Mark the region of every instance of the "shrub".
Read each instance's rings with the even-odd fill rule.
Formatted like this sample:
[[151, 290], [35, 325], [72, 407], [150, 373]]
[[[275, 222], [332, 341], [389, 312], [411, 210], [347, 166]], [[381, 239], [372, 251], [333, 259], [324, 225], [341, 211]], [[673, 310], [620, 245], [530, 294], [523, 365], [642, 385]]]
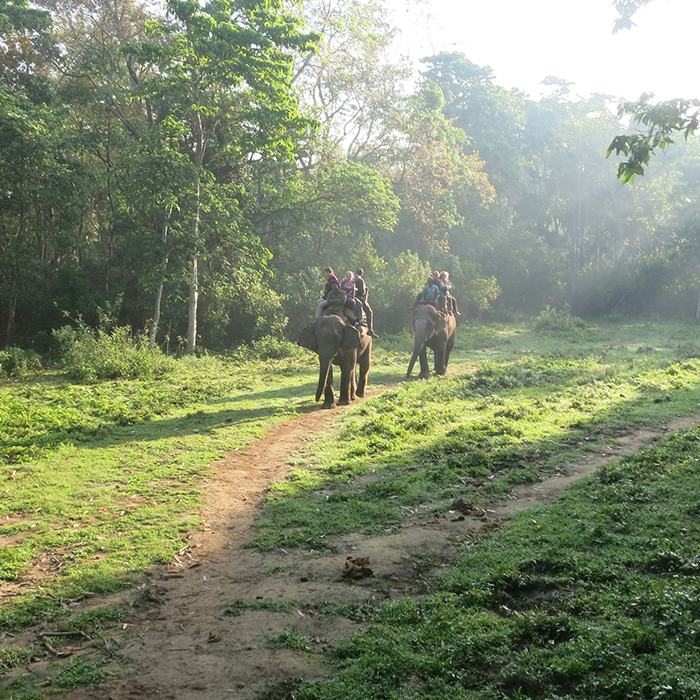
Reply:
[[535, 326], [535, 330], [542, 331], [566, 331], [577, 330], [585, 328], [585, 322], [580, 318], [572, 315], [569, 308], [558, 309], [547, 306], [534, 318]]
[[271, 335], [267, 335], [253, 342], [252, 346], [252, 350], [255, 357], [261, 360], [282, 359], [290, 357], [299, 356], [302, 352], [299, 346], [285, 339], [280, 339]]
[[7, 377], [16, 377], [25, 375], [29, 373], [38, 371], [42, 369], [42, 365], [39, 355], [33, 351], [15, 347], [11, 347], [0, 352], [0, 372]]
[[92, 330], [81, 322], [77, 328], [66, 326], [54, 331], [53, 335], [58, 344], [61, 355], [65, 364], [66, 373], [72, 378], [82, 381], [94, 381], [106, 379], [130, 379], [154, 377], [167, 373], [175, 362], [157, 349], [149, 349], [145, 336], [132, 336], [130, 327], [117, 327], [110, 331]]

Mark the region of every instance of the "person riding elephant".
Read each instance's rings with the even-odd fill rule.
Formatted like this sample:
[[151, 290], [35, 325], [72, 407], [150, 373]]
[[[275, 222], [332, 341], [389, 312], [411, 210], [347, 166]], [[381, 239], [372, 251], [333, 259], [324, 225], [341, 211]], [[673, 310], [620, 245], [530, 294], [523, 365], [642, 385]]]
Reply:
[[461, 316], [461, 314], [458, 310], [457, 305], [457, 301], [454, 295], [454, 285], [450, 279], [448, 271], [442, 271], [440, 274], [440, 278], [444, 292], [445, 302], [445, 313], [451, 313], [455, 316]]
[[373, 338], [379, 338], [378, 334], [374, 330], [373, 320], [374, 316], [373, 311], [368, 301], [369, 288], [364, 279], [364, 272], [363, 268], [358, 268], [355, 272], [355, 276], [354, 280], [356, 288], [356, 297], [362, 304], [366, 319], [366, 323], [368, 328], [368, 334]]
[[325, 299], [320, 305], [322, 314], [336, 314], [342, 317], [353, 324], [358, 322], [357, 311], [354, 301], [349, 299], [346, 294], [337, 283], [332, 282]]
[[330, 267], [326, 267], [323, 272], [326, 279], [323, 293], [321, 297], [317, 302], [315, 317], [319, 317], [326, 306], [327, 297], [333, 285], [339, 285], [339, 281], [332, 268]]
[[441, 293], [440, 288], [435, 280], [435, 278], [431, 276], [427, 280], [426, 284], [418, 297], [417, 302], [421, 302], [423, 304], [429, 304], [437, 309]]
[[357, 397], [362, 398], [365, 392], [371, 361], [372, 338], [368, 335], [364, 327], [356, 328], [339, 315], [333, 314], [321, 316], [303, 330], [297, 342], [301, 346], [309, 349], [319, 355], [319, 377], [316, 394], [316, 402], [323, 394], [324, 398], [323, 408], [331, 408], [336, 405], [333, 384], [333, 365], [340, 367], [341, 372], [339, 404], [343, 405], [348, 404]]
[[353, 272], [349, 270], [340, 281], [339, 286], [342, 291], [346, 294], [348, 300], [348, 304], [352, 306], [356, 318], [358, 322], [362, 322], [364, 313], [364, 309], [362, 303], [358, 300], [356, 295], [357, 289]]
[[434, 358], [434, 370], [437, 375], [445, 375], [455, 339], [456, 320], [454, 316], [441, 313], [431, 304], [416, 304], [413, 311], [414, 347], [406, 376], [410, 378], [416, 359], [420, 359], [420, 378], [428, 378], [430, 374], [427, 356], [427, 348], [433, 349]]

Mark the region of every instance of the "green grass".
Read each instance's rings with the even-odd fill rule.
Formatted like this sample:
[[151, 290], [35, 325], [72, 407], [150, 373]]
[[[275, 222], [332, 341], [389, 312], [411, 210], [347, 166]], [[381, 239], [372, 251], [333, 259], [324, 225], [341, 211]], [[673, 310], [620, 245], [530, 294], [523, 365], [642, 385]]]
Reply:
[[[645, 424], [658, 425], [672, 417], [700, 409], [700, 360], [680, 358], [669, 338], [686, 330], [675, 326], [665, 336], [658, 326], [639, 327], [634, 346], [627, 339], [628, 327], [623, 326], [621, 343], [609, 343], [609, 336], [586, 329], [588, 340], [572, 343], [567, 334], [533, 334], [522, 328], [505, 329], [505, 359], [488, 358], [462, 371], [454, 367], [449, 376], [428, 382], [407, 382], [353, 408], [338, 427], [338, 433], [298, 454], [290, 478], [271, 488], [264, 513], [257, 523], [259, 532], [250, 545], [269, 550], [279, 547], [304, 546], [318, 550], [333, 549], [332, 537], [353, 532], [375, 534], [390, 530], [405, 520], [407, 512], [421, 510], [426, 516], [448, 509], [456, 497], [477, 504], [496, 498], [506, 498], [515, 484], [534, 483], [602, 443], [612, 443], [632, 427]], [[476, 337], [487, 335], [494, 346], [503, 345], [494, 328], [489, 335], [476, 328]], [[464, 342], [474, 344], [466, 330]]]
[[[305, 351], [298, 357], [262, 361], [205, 357], [180, 359], [171, 373], [154, 379], [109, 381], [87, 384], [74, 383], [49, 372], [26, 379], [0, 380], [0, 531], [7, 544], [0, 549], [0, 582], [33, 582], [33, 590], [0, 607], [0, 629], [19, 629], [37, 619], [59, 618], [67, 613], [63, 602], [88, 593], [103, 595], [129, 585], [151, 566], [166, 564], [186, 543], [186, 534], [200, 527], [204, 491], [212, 463], [234, 449], [240, 449], [278, 423], [315, 407], [314, 396], [318, 371], [315, 357]], [[373, 385], [395, 378], [399, 367], [387, 363], [372, 374]]]
[[[700, 407], [696, 328], [677, 324], [627, 324], [601, 329], [590, 327], [548, 333], [521, 326], [461, 326], [448, 377], [428, 381], [402, 381], [411, 345], [410, 334], [379, 340], [375, 349], [371, 385], [395, 382], [397, 386], [334, 417], [338, 432], [293, 455], [291, 477], [272, 488], [254, 547], [302, 546], [319, 551], [334, 551], [333, 536], [350, 532], [380, 533], [400, 525], [413, 510], [428, 514], [447, 509], [456, 496], [476, 502], [507, 494], [514, 484], [532, 482], [601, 441], [614, 441], [621, 431], [644, 422], [655, 424]], [[0, 608], [0, 629], [18, 629], [36, 620], [65, 616], [65, 601], [89, 592], [100, 596], [130, 584], [151, 566], [167, 563], [184, 545], [186, 533], [200, 526], [203, 497], [213, 461], [261, 436], [276, 424], [314, 406], [317, 364], [309, 353], [292, 359], [244, 360], [189, 358], [177, 362], [172, 372], [159, 378], [78, 384], [49, 373], [0, 383], [0, 532], [11, 545], [0, 550], [0, 579], [10, 583], [34, 581], [34, 589]]]
[[375, 626], [335, 645], [332, 656], [340, 671], [332, 681], [307, 684], [295, 693], [299, 700], [361, 699], [500, 700], [504, 698], [564, 698], [568, 700], [681, 699], [700, 697], [700, 521], [700, 428], [672, 435], [631, 457], [601, 469], [596, 476], [574, 485], [562, 498], [518, 515], [507, 528], [467, 544], [457, 565], [436, 582], [430, 595], [422, 601], [400, 600], [386, 603], [375, 617]]
[[312, 649], [313, 639], [294, 630], [287, 630], [271, 638], [268, 643], [271, 648], [286, 648], [298, 651], [309, 651]]

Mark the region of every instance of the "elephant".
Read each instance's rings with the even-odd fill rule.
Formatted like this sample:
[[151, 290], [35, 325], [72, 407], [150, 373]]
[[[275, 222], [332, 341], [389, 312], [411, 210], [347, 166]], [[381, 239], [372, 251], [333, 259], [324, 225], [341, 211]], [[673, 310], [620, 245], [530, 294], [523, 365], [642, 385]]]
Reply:
[[362, 398], [365, 392], [371, 361], [372, 338], [367, 334], [367, 329], [362, 326], [359, 330], [337, 315], [319, 316], [312, 324], [303, 330], [297, 343], [319, 354], [319, 379], [316, 394], [316, 402], [324, 395], [323, 408], [332, 408], [336, 406], [333, 385], [333, 364], [339, 366], [341, 371], [340, 392], [338, 403], [345, 406], [357, 397]]
[[434, 356], [434, 372], [439, 375], [445, 374], [455, 339], [456, 320], [453, 315], [448, 315], [438, 312], [431, 304], [417, 304], [413, 311], [413, 323], [415, 336], [413, 353], [407, 371], [406, 377], [410, 378], [416, 359], [420, 357], [420, 378], [428, 378], [430, 374], [427, 357], [427, 348], [432, 348]]

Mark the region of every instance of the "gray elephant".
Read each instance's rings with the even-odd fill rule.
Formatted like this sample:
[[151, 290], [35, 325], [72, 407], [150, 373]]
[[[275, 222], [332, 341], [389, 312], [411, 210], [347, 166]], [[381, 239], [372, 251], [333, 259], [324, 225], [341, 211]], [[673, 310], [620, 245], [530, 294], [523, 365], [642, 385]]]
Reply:
[[416, 359], [420, 358], [420, 378], [428, 378], [430, 374], [427, 357], [427, 348], [433, 349], [434, 358], [434, 370], [437, 375], [445, 375], [455, 339], [456, 321], [455, 317], [438, 312], [431, 304], [417, 304], [413, 311], [413, 323], [415, 336], [413, 353], [405, 376], [410, 378]]
[[303, 330], [297, 343], [319, 354], [319, 379], [316, 394], [316, 402], [324, 395], [323, 409], [335, 407], [335, 398], [333, 386], [333, 365], [340, 366], [341, 374], [339, 404], [344, 405], [348, 404], [357, 397], [364, 396], [371, 360], [372, 339], [367, 333], [366, 328], [357, 329], [337, 315], [319, 316], [310, 326]]

